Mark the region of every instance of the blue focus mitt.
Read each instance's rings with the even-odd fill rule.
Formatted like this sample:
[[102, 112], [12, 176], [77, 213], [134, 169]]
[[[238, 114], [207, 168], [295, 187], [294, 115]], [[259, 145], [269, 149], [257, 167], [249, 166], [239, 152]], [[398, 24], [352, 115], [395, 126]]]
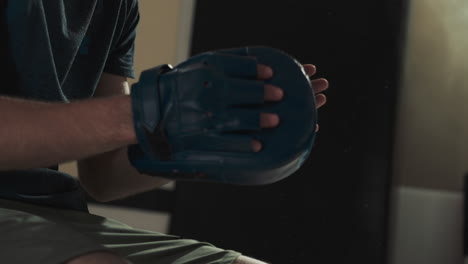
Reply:
[[[177, 180], [190, 180], [209, 181], [245, 185], [261, 185], [276, 182], [296, 172], [308, 157], [314, 140], [317, 117], [314, 95], [310, 81], [301, 64], [285, 52], [267, 47], [247, 47], [242, 48], [203, 53], [193, 57], [173, 68], [169, 65], [162, 65], [143, 72], [140, 77], [139, 82], [133, 85], [131, 94], [135, 129], [139, 143], [129, 147], [129, 161], [141, 173]], [[280, 87], [285, 93], [281, 101], [274, 103], [264, 101], [264, 84], [270, 84]], [[277, 113], [282, 121], [277, 128], [260, 129], [260, 116], [262, 112]], [[257, 80], [257, 64], [269, 65], [275, 74], [271, 79], [264, 81]], [[259, 153], [252, 150], [252, 139], [262, 142], [262, 149]]]

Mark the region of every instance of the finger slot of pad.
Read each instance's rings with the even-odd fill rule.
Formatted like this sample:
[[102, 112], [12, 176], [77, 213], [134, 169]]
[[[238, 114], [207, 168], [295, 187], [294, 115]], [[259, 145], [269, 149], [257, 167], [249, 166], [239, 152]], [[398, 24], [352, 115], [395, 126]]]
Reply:
[[214, 115], [213, 118], [214, 124], [214, 128], [218, 131], [224, 132], [241, 131], [261, 131], [260, 120], [260, 111], [240, 109], [233, 109], [228, 111], [223, 114]]
[[256, 59], [247, 57], [225, 54], [218, 53], [207, 57], [205, 61], [208, 65], [213, 66], [218, 70], [223, 72], [227, 75], [233, 77], [243, 78], [256, 79], [257, 75], [257, 63]]
[[225, 99], [227, 104], [232, 105], [257, 104], [263, 104], [264, 100], [265, 92], [264, 83], [260, 81], [253, 81], [237, 79], [229, 79], [225, 81], [226, 92]]
[[185, 150], [207, 151], [226, 152], [253, 152], [252, 145], [252, 138], [248, 136], [227, 134], [225, 135], [218, 135], [215, 134], [211, 135], [207, 135], [187, 136], [182, 139]]

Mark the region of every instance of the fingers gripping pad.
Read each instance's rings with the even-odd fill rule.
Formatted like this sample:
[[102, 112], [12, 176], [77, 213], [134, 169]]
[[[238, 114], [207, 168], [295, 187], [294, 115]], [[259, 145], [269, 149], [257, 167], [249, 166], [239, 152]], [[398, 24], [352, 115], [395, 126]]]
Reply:
[[[141, 173], [181, 180], [213, 181], [233, 184], [258, 185], [273, 183], [295, 173], [309, 156], [314, 139], [317, 116], [315, 102], [311, 83], [302, 66], [293, 58], [282, 51], [267, 47], [249, 47], [201, 54], [192, 58], [172, 69], [168, 66], [152, 69], [142, 74], [139, 82], [132, 87], [132, 98], [135, 126], [139, 144], [129, 147], [129, 160]], [[284, 92], [283, 101], [265, 104], [264, 99], [264, 84], [271, 84], [282, 88]], [[277, 113], [282, 121], [277, 128], [260, 129], [260, 112]], [[257, 64], [269, 65], [273, 69], [274, 77], [265, 81], [257, 81]], [[262, 141], [262, 151], [252, 152], [252, 139]]]

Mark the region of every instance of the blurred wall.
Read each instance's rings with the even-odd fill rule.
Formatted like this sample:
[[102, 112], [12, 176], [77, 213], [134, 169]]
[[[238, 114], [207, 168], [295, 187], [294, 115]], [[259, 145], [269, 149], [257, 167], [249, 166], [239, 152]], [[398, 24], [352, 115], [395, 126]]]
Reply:
[[410, 6], [407, 33], [407, 41], [403, 69], [403, 78], [398, 107], [399, 111], [396, 135], [394, 173], [398, 185], [460, 191], [462, 187], [462, 177], [468, 170], [468, 56], [468, 2], [459, 0], [412, 0]]
[[403, 77], [399, 100], [394, 157], [394, 176], [396, 188], [393, 193], [391, 241], [390, 246], [390, 263], [397, 264], [423, 263], [428, 264], [463, 263], [463, 230], [464, 226], [463, 203], [463, 177], [468, 171], [468, 28], [468, 2], [460, 0], [411, 0], [409, 6], [405, 55], [403, 69]]

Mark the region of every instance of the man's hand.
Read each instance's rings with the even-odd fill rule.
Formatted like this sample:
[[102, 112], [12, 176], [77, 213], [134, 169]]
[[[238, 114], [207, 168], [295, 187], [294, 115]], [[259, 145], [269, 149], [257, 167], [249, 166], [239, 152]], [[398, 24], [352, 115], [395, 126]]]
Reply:
[[[322, 78], [312, 80], [312, 86], [314, 90], [316, 105], [317, 109], [321, 107], [326, 103], [326, 96], [320, 92], [327, 90], [329, 84], [327, 80]], [[284, 92], [280, 87], [276, 87], [268, 84], [265, 87], [265, 101], [276, 102], [282, 100]], [[261, 118], [261, 128], [273, 128], [279, 125], [280, 119], [277, 114], [267, 113], [262, 113]], [[258, 80], [265, 80], [269, 79], [273, 77], [274, 73], [270, 67], [263, 65], [258, 65], [257, 69], [258, 71]], [[315, 74], [317, 70], [315, 66], [311, 64], [305, 64], [303, 66], [306, 73], [310, 78]], [[254, 151], [257, 152], [261, 150], [261, 142], [253, 139], [252, 146]], [[318, 125], [317, 125], [316, 131], [320, 130]]]

